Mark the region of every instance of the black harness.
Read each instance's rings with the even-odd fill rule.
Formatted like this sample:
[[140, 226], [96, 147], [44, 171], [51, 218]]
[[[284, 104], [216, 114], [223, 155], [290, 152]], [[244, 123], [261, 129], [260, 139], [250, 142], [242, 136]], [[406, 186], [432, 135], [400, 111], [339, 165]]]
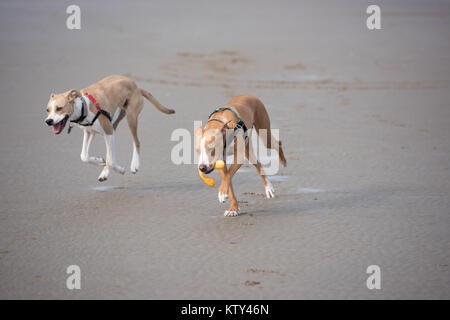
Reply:
[[[98, 110], [92, 121], [86, 123], [82, 123], [87, 116], [88, 112], [87, 111], [87, 105], [84, 98], [80, 97], [81, 103], [82, 101], [81, 113], [80, 117], [74, 120], [69, 121], [72, 123], [75, 123], [82, 126], [92, 126], [101, 114], [102, 114], [108, 118], [110, 122], [112, 122], [112, 118], [109, 112], [106, 111], [102, 109], [98, 108]], [[70, 134], [72, 128], [73, 127], [69, 125], [68, 134]]]
[[234, 110], [229, 107], [221, 107], [216, 109], [212, 112], [210, 114], [207, 122], [213, 121], [217, 121], [223, 124], [229, 129], [228, 124], [219, 119], [215, 118], [210, 119], [212, 115], [218, 111], [229, 110], [235, 115], [238, 121], [231, 135], [225, 139], [224, 152], [223, 150], [224, 155], [223, 156], [225, 161], [225, 153], [227, 146], [229, 146], [236, 136], [241, 129], [243, 130], [244, 138], [244, 140], [247, 140], [248, 136], [248, 130], [244, 122], [243, 121], [237, 114]]

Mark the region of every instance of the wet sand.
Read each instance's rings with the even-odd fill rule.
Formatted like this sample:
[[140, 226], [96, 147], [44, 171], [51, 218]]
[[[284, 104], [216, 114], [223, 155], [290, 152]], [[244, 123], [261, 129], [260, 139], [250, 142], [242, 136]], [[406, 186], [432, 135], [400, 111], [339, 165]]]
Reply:
[[[0, 124], [0, 299], [114, 299], [118, 298], [171, 299], [332, 299], [450, 299], [450, 227], [450, 5], [444, 1], [381, 1], [382, 31], [368, 31], [365, 24], [366, 1], [321, 1], [287, 1], [282, 4], [265, 1], [228, 1], [213, 5], [206, 1], [145, 2], [78, 2], [82, 11], [82, 30], [70, 31], [65, 28], [65, 4], [49, 1], [30, 2], [4, 1], [0, 4], [0, 103], [1, 109]], [[205, 120], [213, 109], [240, 93], [257, 95], [267, 106], [274, 128], [279, 128], [289, 166], [272, 178], [277, 198], [265, 200], [263, 186], [254, 168], [245, 165], [233, 181], [243, 215], [228, 219], [222, 215], [227, 206], [217, 202], [217, 188], [207, 188], [199, 178], [194, 165], [174, 165], [170, 159], [172, 130], [180, 127], [193, 131], [193, 120]], [[128, 170], [124, 177], [111, 172], [108, 182], [100, 183], [96, 180], [102, 168], [83, 164], [79, 158], [83, 134], [75, 127], [71, 134], [54, 135], [43, 123], [45, 106], [50, 93], [83, 88], [109, 74], [128, 74], [167, 106], [177, 110], [174, 116], [163, 115], [146, 101], [138, 126], [141, 143], [141, 169], [136, 176], [129, 173], [132, 145], [126, 122], [120, 124], [117, 137], [118, 162]], [[81, 266], [81, 290], [67, 290], [65, 269], [70, 265]], [[366, 267], [376, 264], [381, 268], [381, 290], [366, 289]], [[105, 154], [102, 138], [97, 137], [90, 152], [96, 156]]]

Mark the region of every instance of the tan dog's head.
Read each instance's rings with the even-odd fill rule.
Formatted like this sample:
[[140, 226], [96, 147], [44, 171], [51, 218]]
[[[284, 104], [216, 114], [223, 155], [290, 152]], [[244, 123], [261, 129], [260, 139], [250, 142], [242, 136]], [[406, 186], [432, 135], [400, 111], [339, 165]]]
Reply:
[[198, 168], [202, 173], [208, 174], [214, 170], [215, 164], [217, 160], [223, 160], [224, 139], [224, 135], [226, 130], [226, 124], [222, 128], [218, 127], [211, 127], [207, 125], [204, 130], [199, 126], [195, 131], [195, 148], [198, 155]]
[[47, 116], [45, 121], [48, 126], [53, 126], [53, 133], [57, 134], [61, 133], [65, 126], [67, 121], [74, 111], [74, 101], [76, 98], [82, 96], [80, 92], [74, 89], [61, 94], [51, 94], [49, 101], [46, 108]]

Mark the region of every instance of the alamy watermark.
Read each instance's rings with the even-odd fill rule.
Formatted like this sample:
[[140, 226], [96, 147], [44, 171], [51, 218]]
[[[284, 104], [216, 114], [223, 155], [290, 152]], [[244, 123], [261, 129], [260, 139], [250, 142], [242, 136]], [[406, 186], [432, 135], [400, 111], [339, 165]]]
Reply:
[[369, 290], [377, 289], [381, 289], [381, 270], [379, 266], [377, 265], [371, 265], [367, 267], [366, 272], [366, 273], [371, 275], [366, 279], [366, 285]]
[[[206, 146], [202, 145], [201, 137], [197, 136], [193, 137], [190, 130], [183, 128], [178, 128], [173, 131], [170, 138], [172, 142], [176, 142], [171, 151], [171, 160], [175, 165], [188, 164], [199, 164], [199, 158], [202, 158], [202, 153], [212, 162], [219, 160], [223, 160], [228, 164], [245, 164], [247, 160], [249, 164], [253, 164], [260, 163], [266, 175], [273, 175], [278, 173], [280, 165], [278, 158], [279, 142], [279, 129], [259, 129], [257, 133], [255, 129], [249, 129], [246, 133], [240, 128], [237, 132], [233, 129], [227, 129], [223, 131], [216, 129], [210, 129], [202, 134], [203, 136], [214, 137], [211, 145]], [[201, 126], [202, 121], [194, 121], [194, 128]]]
[[79, 266], [77, 265], [71, 265], [67, 267], [66, 272], [66, 273], [70, 275], [66, 280], [66, 285], [67, 289], [72, 290], [77, 289], [77, 290], [81, 289], [81, 270]]
[[366, 23], [366, 25], [369, 30], [377, 30], [381, 29], [381, 10], [379, 6], [377, 5], [369, 5], [366, 10], [366, 13], [371, 15], [367, 18]]
[[81, 28], [81, 8], [77, 5], [69, 5], [66, 9], [66, 13], [69, 14], [66, 21], [66, 25], [67, 29], [72, 30], [80, 30]]

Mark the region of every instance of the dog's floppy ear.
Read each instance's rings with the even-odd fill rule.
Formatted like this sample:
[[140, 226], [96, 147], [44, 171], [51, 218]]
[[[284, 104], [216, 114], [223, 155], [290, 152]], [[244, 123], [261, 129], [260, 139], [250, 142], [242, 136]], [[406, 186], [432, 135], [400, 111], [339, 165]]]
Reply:
[[78, 90], [74, 89], [73, 89], [68, 92], [68, 98], [70, 102], [73, 102], [77, 97], [81, 97], [81, 94]]

